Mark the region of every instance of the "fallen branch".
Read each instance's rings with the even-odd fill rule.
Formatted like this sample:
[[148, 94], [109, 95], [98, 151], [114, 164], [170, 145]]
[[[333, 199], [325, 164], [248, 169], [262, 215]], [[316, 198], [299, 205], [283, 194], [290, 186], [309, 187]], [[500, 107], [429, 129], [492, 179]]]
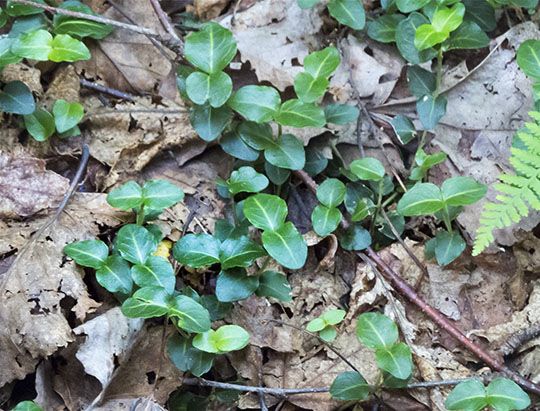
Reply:
[[[490, 355], [472, 341], [462, 332], [456, 327], [440, 312], [431, 306], [418, 295], [417, 291], [387, 265], [370, 246], [361, 252], [366, 254], [379, 268], [389, 281], [394, 288], [418, 307], [432, 319], [436, 323], [493, 369], [500, 372], [505, 376], [513, 380], [527, 390], [540, 395], [540, 387], [531, 381], [521, 376], [508, 368], [500, 361]], [[315, 194], [318, 186], [304, 170], [299, 170], [294, 172]], [[344, 229], [348, 228], [350, 224], [347, 220], [342, 219], [340, 225]]]

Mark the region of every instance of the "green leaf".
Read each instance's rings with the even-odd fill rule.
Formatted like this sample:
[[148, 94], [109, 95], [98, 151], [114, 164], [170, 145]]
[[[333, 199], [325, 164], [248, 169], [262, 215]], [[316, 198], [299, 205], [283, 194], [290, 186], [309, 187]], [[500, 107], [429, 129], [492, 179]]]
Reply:
[[306, 327], [306, 330], [310, 332], [318, 332], [322, 330], [326, 327], [326, 323], [325, 322], [322, 318], [318, 317], [308, 323]]
[[413, 11], [415, 11], [423, 7], [431, 1], [429, 0], [396, 0], [396, 4], [398, 9], [403, 13], [409, 13]]
[[14, 40], [19, 37], [26, 33], [35, 31], [43, 29], [48, 29], [48, 19], [44, 16], [45, 15], [41, 13], [39, 14], [22, 17], [17, 18], [13, 23], [9, 33], [9, 38]]
[[18, 56], [11, 52], [12, 43], [16, 40], [13, 38], [8, 38], [0, 38], [0, 67], [4, 67], [10, 64], [19, 63], [22, 59], [22, 57]]
[[308, 9], [314, 6], [320, 0], [297, 0], [297, 2], [298, 6], [302, 9]]
[[334, 103], [326, 106], [324, 109], [326, 120], [326, 122], [338, 125], [344, 125], [353, 122], [357, 120], [360, 112], [358, 108], [350, 105], [344, 104]]
[[248, 276], [244, 268], [234, 268], [236, 269], [222, 270], [218, 276], [216, 286], [216, 295], [219, 301], [224, 302], [229, 302], [238, 301], [246, 298], [255, 292], [259, 285], [259, 280], [257, 276]]
[[444, 406], [450, 410], [471, 411], [478, 411], [487, 406], [488, 404], [486, 396], [486, 391], [482, 382], [476, 379], [471, 380], [459, 383], [452, 391], [447, 398]]
[[255, 293], [260, 297], [272, 297], [284, 302], [288, 302], [292, 300], [291, 287], [285, 275], [274, 271], [265, 271], [259, 278], [259, 285]]
[[150, 255], [156, 251], [157, 247], [157, 243], [153, 235], [145, 228], [135, 224], [128, 224], [120, 229], [117, 234], [116, 241], [116, 247], [121, 256], [128, 261], [134, 264], [144, 264]]
[[353, 183], [347, 183], [347, 192], [345, 198], [345, 206], [348, 212], [352, 214], [357, 207], [360, 201], [365, 200], [369, 200], [370, 203], [373, 203], [374, 195], [373, 191], [371, 190], [364, 184], [359, 182]]
[[425, 129], [433, 129], [442, 118], [446, 112], [447, 98], [443, 95], [439, 95], [435, 97], [431, 96], [425, 96], [421, 99], [417, 101], [417, 108], [419, 119]]
[[398, 24], [406, 17], [400, 14], [386, 14], [368, 23], [368, 33], [369, 37], [379, 42], [388, 43], [396, 41], [396, 32]]
[[340, 239], [340, 243], [343, 248], [347, 250], [353, 251], [359, 251], [364, 249], [370, 246], [372, 241], [371, 236], [367, 230], [363, 228], [360, 224], [352, 224], [345, 232]]
[[76, 126], [82, 119], [84, 115], [84, 110], [83, 106], [79, 103], [75, 102], [73, 103], [69, 103], [65, 100], [59, 99], [55, 103], [53, 110], [56, 128], [60, 132], [64, 132]]
[[281, 125], [290, 126], [298, 128], [309, 127], [323, 127], [326, 123], [324, 112], [318, 105], [311, 103], [305, 103], [296, 99], [291, 99], [282, 104], [275, 120]]
[[266, 256], [264, 249], [258, 244], [245, 235], [233, 238], [228, 238], [221, 244], [219, 256], [223, 271], [233, 267], [250, 267], [256, 259], [260, 257]]
[[430, 24], [424, 24], [417, 28], [415, 33], [414, 44], [417, 50], [422, 51], [430, 48], [445, 41], [449, 36], [449, 32], [446, 31], [442, 32], [438, 31]]
[[259, 157], [259, 152], [253, 149], [245, 143], [243, 139], [238, 134], [237, 130], [233, 130], [224, 134], [220, 141], [221, 147], [225, 152], [233, 157], [246, 161], [256, 161]]
[[206, 141], [213, 141], [219, 136], [232, 119], [233, 113], [229, 107], [225, 106], [214, 108], [207, 104], [202, 105], [194, 105], [190, 110], [190, 120], [191, 124], [199, 136]]
[[215, 295], [203, 295], [201, 298], [201, 304], [209, 311], [211, 321], [216, 321], [224, 319], [226, 315], [230, 313], [233, 307], [232, 303], [220, 302]]
[[317, 188], [316, 195], [319, 201], [324, 205], [328, 207], [336, 207], [340, 205], [343, 201], [345, 197], [346, 193], [346, 188], [344, 184], [339, 180], [335, 178], [328, 178]]
[[451, 33], [450, 38], [443, 44], [444, 50], [463, 49], [477, 49], [489, 46], [489, 38], [486, 34], [476, 23], [472, 22], [464, 21], [457, 30]]
[[331, 0], [327, 7], [330, 14], [333, 17], [340, 23], [356, 30], [361, 30], [364, 28], [366, 19], [365, 16], [365, 12], [361, 0]]
[[[68, 34], [79, 38], [88, 37], [96, 39], [101, 39], [105, 37], [114, 30], [114, 26], [96, 22], [89, 20], [77, 18], [65, 15], [55, 14], [53, 18], [53, 29], [56, 34]], [[90, 7], [77, 1], [64, 1], [60, 6], [61, 9], [83, 13], [98, 16]]]
[[337, 332], [334, 326], [330, 325], [329, 325], [324, 328], [324, 329], [320, 331], [319, 336], [321, 338], [326, 342], [330, 342], [334, 341], [337, 335]]
[[133, 295], [133, 296], [125, 300], [121, 308], [122, 312], [126, 317], [133, 318], [150, 318], [162, 316], [168, 313], [168, 307], [167, 302], [168, 294], [165, 289], [158, 287], [147, 287], [137, 290]]
[[314, 229], [317, 234], [323, 237], [328, 235], [335, 231], [339, 224], [342, 219], [342, 213], [337, 208], [320, 205], [316, 206], [312, 213], [311, 219], [312, 223]]
[[243, 116], [248, 120], [258, 123], [268, 122], [272, 120], [278, 111], [281, 104], [281, 99], [277, 90], [274, 87], [249, 85], [241, 88], [236, 92], [228, 102], [229, 106]]
[[326, 79], [336, 70], [340, 62], [340, 58], [338, 50], [334, 47], [330, 46], [322, 50], [311, 53], [304, 59], [303, 63], [305, 72], [315, 79], [322, 78]]
[[48, 60], [49, 54], [52, 49], [53, 37], [47, 30], [39, 30], [22, 35], [21, 37], [15, 39], [11, 47], [11, 52], [20, 57], [42, 61]]
[[209, 75], [201, 72], [194, 72], [187, 77], [186, 82], [186, 91], [189, 98], [196, 104], [201, 105], [208, 101], [212, 107], [217, 108], [222, 106], [226, 103], [232, 92], [232, 80], [229, 75], [221, 71]]
[[408, 67], [407, 72], [407, 81], [409, 89], [413, 95], [417, 98], [421, 98], [426, 95], [430, 95], [434, 93], [436, 89], [436, 78], [434, 74], [429, 71], [424, 69], [417, 65], [413, 65]]
[[275, 141], [273, 137], [273, 131], [269, 123], [258, 124], [254, 122], [242, 122], [237, 129], [240, 136], [248, 146], [256, 150], [264, 150], [272, 147], [275, 145]]
[[460, 1], [449, 8], [442, 6], [438, 7], [435, 12], [432, 19], [432, 25], [436, 31], [441, 32], [450, 32], [456, 30], [460, 25], [462, 23], [465, 12], [465, 7]]
[[341, 322], [344, 318], [346, 314], [347, 313], [343, 310], [336, 309], [338, 310], [330, 310], [325, 312], [321, 317], [327, 326], [328, 325], [335, 325]]
[[312, 178], [320, 173], [327, 167], [328, 163], [328, 159], [318, 150], [313, 148], [307, 147], [305, 151], [306, 153], [306, 162], [304, 166], [304, 169]]
[[314, 77], [310, 74], [306, 72], [301, 72], [295, 77], [294, 82], [294, 89], [297, 95], [301, 101], [307, 103], [311, 103], [315, 102], [324, 95], [329, 85], [329, 80], [323, 77]]
[[58, 132], [57, 134], [58, 138], [63, 139], [64, 139], [80, 135], [81, 133], [80, 128], [77, 126], [75, 126], [69, 129], [64, 132]]
[[443, 162], [447, 157], [446, 153], [442, 152], [430, 155], [426, 155], [426, 154], [422, 149], [418, 149], [415, 155], [415, 161], [418, 166], [425, 169], [428, 169], [439, 163]]
[[423, 15], [414, 11], [404, 20], [399, 23], [396, 30], [396, 44], [402, 56], [411, 63], [416, 64], [420, 64], [433, 59], [436, 55], [436, 51], [432, 48], [420, 51], [415, 47], [415, 34], [418, 27], [425, 24], [429, 24], [429, 20]]
[[518, 64], [520, 69], [528, 76], [536, 80], [540, 80], [540, 40], [525, 40], [519, 47], [516, 58]]
[[369, 216], [376, 207], [370, 199], [366, 198], [359, 200], [356, 207], [351, 214], [351, 222], [359, 222], [364, 220], [368, 216]]
[[143, 202], [142, 189], [138, 183], [131, 181], [125, 184], [121, 187], [117, 189], [112, 190], [107, 196], [107, 201], [112, 207], [119, 208], [125, 210], [130, 210], [133, 208], [139, 207]]
[[83, 42], [72, 37], [66, 34], [59, 34], [54, 37], [51, 45], [52, 47], [47, 59], [56, 62], [73, 62], [81, 60], [89, 60], [91, 57], [90, 51]]
[[465, 5], [466, 9], [465, 17], [464, 18], [465, 22], [469, 21], [477, 24], [483, 31], [488, 32], [495, 30], [496, 26], [495, 10], [489, 2], [485, 0], [463, 0], [463, 4]]
[[388, 317], [382, 314], [376, 313], [364, 313], [358, 317], [356, 332], [360, 342], [369, 348], [376, 349], [388, 349], [394, 345], [398, 338], [398, 332], [397, 325]]
[[444, 266], [450, 263], [460, 256], [467, 245], [459, 233], [460, 232], [454, 231], [451, 233], [445, 230], [440, 230], [435, 238], [434, 249], [435, 255], [440, 266]]
[[382, 370], [386, 371], [396, 378], [401, 380], [409, 378], [411, 376], [413, 369], [413, 365], [411, 352], [408, 346], [404, 343], [399, 343], [387, 348], [376, 349], [376, 360], [377, 364]]
[[157, 286], [165, 289], [169, 294], [173, 293], [175, 287], [176, 281], [174, 270], [169, 261], [162, 257], [158, 256], [150, 256], [144, 264], [136, 264], [131, 269], [131, 273], [133, 280], [138, 286], [143, 287]]
[[274, 166], [267, 161], [265, 161], [264, 167], [267, 175], [270, 180], [273, 184], [280, 185], [284, 183], [289, 178], [291, 173], [290, 170]]
[[71, 258], [79, 265], [96, 269], [101, 268], [105, 263], [109, 251], [107, 246], [103, 241], [97, 240], [86, 240], [69, 244], [64, 247], [63, 250], [66, 255]]
[[232, 60], [236, 54], [237, 48], [236, 43], [231, 32], [214, 22], [207, 22], [201, 27], [200, 31], [192, 33], [185, 41], [185, 56], [188, 61], [201, 70], [210, 74], [222, 71]]
[[[20, 3], [16, 3], [8, 0], [6, 6], [6, 13], [10, 16], [14, 17], [18, 16], [22, 16], [45, 13], [44, 9], [24, 4]], [[46, 5], [45, 0], [33, 0], [34, 2], [39, 4]]]
[[283, 226], [288, 211], [285, 201], [278, 196], [266, 194], [259, 194], [248, 197], [244, 202], [244, 214], [251, 224], [259, 229], [268, 230], [276, 230]]
[[397, 115], [390, 121], [393, 128], [401, 143], [404, 144], [408, 144], [416, 135], [416, 129], [411, 119], [403, 115]]
[[287, 222], [274, 231], [263, 231], [262, 238], [263, 246], [267, 251], [275, 260], [286, 268], [295, 269], [301, 268], [305, 263], [307, 256], [307, 246], [302, 236], [291, 222]]
[[499, 377], [491, 381], [487, 387], [487, 403], [498, 411], [504, 411], [521, 410], [527, 408], [531, 403], [529, 396], [514, 382], [508, 379]]
[[209, 331], [211, 325], [209, 313], [204, 307], [191, 298], [184, 295], [169, 296], [167, 301], [168, 315], [177, 319], [177, 325], [186, 331], [197, 333]]
[[377, 181], [381, 180], [384, 176], [386, 172], [384, 167], [380, 161], [376, 159], [372, 158], [363, 158], [358, 160], [353, 161], [350, 165], [350, 169], [359, 179], [364, 180], [370, 180]]
[[282, 134], [276, 141], [272, 140], [272, 145], [264, 150], [264, 155], [266, 160], [271, 164], [277, 167], [293, 170], [299, 170], [303, 168], [305, 164], [305, 153], [303, 143], [292, 134]]
[[55, 125], [54, 118], [48, 111], [40, 109], [36, 109], [32, 114], [28, 114], [24, 116], [25, 127], [29, 134], [37, 141], [46, 141], [55, 131]]
[[96, 279], [99, 284], [109, 291], [113, 293], [119, 292], [127, 295], [131, 294], [133, 286], [133, 281], [131, 275], [131, 270], [129, 264], [124, 259], [117, 255], [110, 255], [96, 272]]
[[31, 401], [24, 401], [19, 403], [18, 403], [16, 407], [11, 410], [13, 411], [43, 411], [42, 409], [33, 402]]
[[360, 373], [351, 371], [352, 372], [344, 372], [338, 375], [330, 387], [330, 393], [333, 399], [334, 398], [347, 401], [359, 401], [364, 399], [370, 394], [370, 386]]
[[382, 372], [383, 376], [383, 384], [385, 387], [394, 388], [406, 388], [410, 379], [410, 378], [403, 379], [399, 379], [397, 378], [385, 371]]
[[478, 201], [483, 198], [487, 191], [487, 186], [477, 182], [472, 178], [468, 177], [458, 176], [456, 177], [449, 178], [444, 181], [441, 187], [441, 194], [445, 203], [452, 206], [470, 205]]
[[193, 346], [203, 351], [220, 354], [242, 349], [249, 344], [249, 334], [241, 327], [234, 325], [225, 325], [220, 327], [217, 331], [210, 330], [202, 334], [196, 335], [193, 340]]
[[441, 195], [441, 191], [438, 187], [431, 183], [418, 183], [405, 193], [398, 203], [397, 211], [404, 216], [411, 216], [427, 214], [431, 214], [443, 208], [444, 202]]
[[159, 209], [159, 210], [169, 207], [183, 200], [184, 194], [183, 190], [165, 179], [157, 179], [145, 182], [142, 190], [143, 202], [145, 206], [154, 209]]
[[242, 192], [256, 193], [262, 191], [268, 186], [269, 182], [267, 177], [255, 171], [252, 167], [244, 166], [232, 172], [231, 176], [227, 182], [227, 186], [232, 195]]
[[189, 371], [195, 376], [199, 377], [209, 371], [213, 365], [214, 355], [200, 350], [192, 346], [193, 337], [185, 337], [179, 334], [175, 334], [167, 341], [167, 350], [169, 357], [175, 366], [180, 370], [184, 372]]
[[198, 268], [211, 265], [219, 262], [219, 251], [220, 243], [212, 236], [205, 233], [199, 234], [189, 234], [184, 236], [174, 245], [173, 250], [174, 258], [182, 264], [192, 267]]

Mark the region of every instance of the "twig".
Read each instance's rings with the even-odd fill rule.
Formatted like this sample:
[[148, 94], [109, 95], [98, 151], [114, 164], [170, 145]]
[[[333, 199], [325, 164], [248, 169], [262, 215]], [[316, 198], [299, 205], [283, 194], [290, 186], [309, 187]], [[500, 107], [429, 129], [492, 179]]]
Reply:
[[[383, 274], [385, 274], [390, 283], [396, 290], [407, 298], [431, 318], [436, 323], [493, 369], [502, 373], [507, 377], [513, 380], [524, 388], [530, 391], [540, 395], [540, 387], [529, 380], [512, 371], [501, 362], [487, 353], [468, 338], [441, 313], [426, 302], [419, 296], [415, 289], [411, 286], [389, 267], [370, 246], [361, 252], [365, 254], [377, 265]], [[301, 170], [293, 172], [315, 193], [318, 186], [308, 174]], [[348, 220], [342, 219], [340, 225], [344, 228], [349, 226]]]
[[158, 33], [151, 29], [121, 22], [103, 17], [89, 14], [62, 9], [26, 0], [12, 0], [13, 3], [19, 3], [43, 9], [52, 13], [74, 17], [94, 21], [100, 23], [112, 25], [132, 31], [153, 36], [159, 37]]
[[184, 385], [191, 385], [211, 387], [226, 389], [230, 389], [239, 391], [252, 392], [275, 395], [285, 397], [289, 395], [319, 393], [329, 391], [329, 387], [294, 389], [288, 389], [272, 388], [248, 386], [212, 381], [201, 378], [187, 378], [182, 380]]
[[184, 43], [181, 38], [180, 38], [171, 24], [168, 16], [163, 10], [158, 0], [150, 0], [150, 1], [161, 23], [165, 29], [171, 37], [173, 42], [178, 46], [178, 50], [180, 54], [184, 55]]
[[352, 369], [360, 374], [360, 371], [345, 357], [333, 347], [333, 346], [316, 334], [308, 331], [302, 328], [292, 324], [287, 323], [283, 321], [274, 319], [268, 319], [267, 321], [274, 322], [298, 330], [316, 338], [332, 351], [343, 361]]
[[381, 212], [386, 222], [389, 226], [393, 234], [398, 241], [402, 246], [409, 256], [421, 271], [421, 277], [416, 281], [415, 289], [418, 290], [421, 283], [424, 277], [429, 275], [427, 268], [421, 263], [412, 251], [406, 244], [399, 233], [397, 231], [389, 218], [383, 208], [381, 208]]
[[136, 96], [128, 93], [95, 83], [89, 81], [81, 78], [80, 82], [82, 86], [96, 90], [119, 98], [131, 100], [135, 99]]

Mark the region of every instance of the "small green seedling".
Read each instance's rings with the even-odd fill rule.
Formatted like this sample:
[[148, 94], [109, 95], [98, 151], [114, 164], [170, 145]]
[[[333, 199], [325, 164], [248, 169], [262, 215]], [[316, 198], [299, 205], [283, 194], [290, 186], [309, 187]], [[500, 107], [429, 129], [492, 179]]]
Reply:
[[412, 357], [409, 347], [405, 344], [398, 341], [398, 330], [396, 324], [387, 316], [377, 313], [365, 313], [358, 318], [357, 329], [357, 335], [361, 343], [367, 347], [375, 350], [375, 360], [381, 372], [377, 385], [370, 385], [359, 372], [346, 372], [339, 374], [329, 390], [333, 398], [349, 401], [359, 401], [365, 399], [372, 393], [378, 390], [380, 386], [395, 388], [406, 386], [408, 381], [412, 377], [413, 367]]
[[337, 331], [335, 326], [341, 322], [345, 316], [346, 312], [342, 310], [331, 310], [326, 312], [319, 317], [309, 322], [307, 326], [306, 325], [306, 330], [312, 332], [319, 332], [319, 336], [326, 342], [333, 342], [337, 335]]
[[483, 383], [477, 379], [473, 379], [460, 383], [454, 388], [445, 401], [445, 406], [448, 410], [465, 411], [478, 411], [487, 408], [494, 411], [505, 411], [522, 410], [528, 407], [531, 403], [529, 396], [514, 382], [505, 378], [495, 378], [485, 387]]
[[17, 406], [12, 409], [12, 411], [43, 411], [40, 407], [33, 402], [31, 401], [24, 401], [19, 403], [18, 402]]

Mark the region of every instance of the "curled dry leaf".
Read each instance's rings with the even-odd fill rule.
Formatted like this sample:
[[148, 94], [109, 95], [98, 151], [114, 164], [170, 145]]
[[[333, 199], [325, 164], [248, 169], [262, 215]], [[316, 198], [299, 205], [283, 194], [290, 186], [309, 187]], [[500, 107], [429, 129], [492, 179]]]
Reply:
[[57, 206], [60, 202], [69, 185], [69, 180], [45, 168], [46, 164], [44, 160], [35, 158], [14, 156], [4, 153], [0, 153], [0, 218], [15, 218], [29, 216], [45, 209]]

